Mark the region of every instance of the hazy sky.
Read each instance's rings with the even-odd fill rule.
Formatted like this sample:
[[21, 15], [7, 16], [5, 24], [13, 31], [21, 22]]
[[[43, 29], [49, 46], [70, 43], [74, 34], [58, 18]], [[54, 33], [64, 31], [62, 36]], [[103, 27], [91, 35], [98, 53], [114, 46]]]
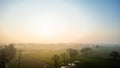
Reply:
[[72, 43], [76, 42], [85, 43], [120, 43], [120, 0], [0, 0], [0, 42], [3, 43], [15, 42], [18, 43], [22, 42], [25, 43], [58, 43], [62, 42], [67, 43]]

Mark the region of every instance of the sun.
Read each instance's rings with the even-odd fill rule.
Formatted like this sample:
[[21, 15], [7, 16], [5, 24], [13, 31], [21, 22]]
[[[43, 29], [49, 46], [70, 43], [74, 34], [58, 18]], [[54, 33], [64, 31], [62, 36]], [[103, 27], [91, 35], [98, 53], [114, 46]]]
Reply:
[[62, 35], [60, 34], [66, 31], [64, 31], [65, 29], [63, 28], [67, 28], [65, 24], [64, 26], [63, 23], [66, 21], [64, 17], [59, 14], [57, 14], [47, 13], [42, 15], [38, 16], [40, 15], [36, 16], [36, 15], [29, 18], [28, 19], [26, 22], [28, 23], [24, 25], [26, 25], [25, 28], [27, 32], [28, 30], [28, 32], [31, 36], [32, 38], [32, 36], [36, 38], [47, 39], [52, 40], [54, 37], [56, 39], [57, 38]]
[[53, 35], [53, 29], [49, 26], [43, 26], [40, 30], [40, 34], [41, 32], [42, 36], [49, 37]]
[[53, 26], [49, 24], [45, 24], [41, 26], [40, 25], [39, 23], [38, 26], [34, 27], [34, 31], [33, 29], [34, 33], [34, 35], [37, 35], [42, 38], [46, 39], [50, 39], [54, 37], [55, 35], [55, 31], [56, 33], [55, 27], [53, 27]]

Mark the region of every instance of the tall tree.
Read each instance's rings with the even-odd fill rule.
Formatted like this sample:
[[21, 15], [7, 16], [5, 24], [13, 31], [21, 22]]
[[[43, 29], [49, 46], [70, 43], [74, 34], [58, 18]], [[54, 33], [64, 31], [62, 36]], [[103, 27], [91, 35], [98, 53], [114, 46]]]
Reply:
[[116, 51], [114, 51], [110, 53], [110, 55], [114, 61], [118, 61], [117, 60], [120, 56], [118, 52]]
[[19, 53], [18, 64], [18, 68], [21, 68], [21, 61], [23, 57], [22, 58], [22, 54], [23, 50], [21, 49], [20, 48]]
[[3, 46], [5, 47], [1, 48], [0, 53], [0, 58], [1, 64], [1, 68], [8, 68], [8, 65], [11, 60], [15, 57], [16, 52], [16, 48], [14, 48], [13, 44], [8, 45], [10, 46]]
[[92, 48], [86, 47], [84, 48], [83, 48], [79, 51], [82, 51], [80, 52], [84, 54], [82, 55], [87, 55], [87, 54], [92, 52]]
[[52, 58], [54, 60], [54, 64], [55, 68], [58, 68], [59, 64], [59, 61], [60, 57], [59, 56], [55, 54]]
[[70, 58], [70, 62], [76, 61], [74, 60], [77, 59], [77, 56], [79, 52], [78, 50], [72, 49], [71, 48], [67, 50], [68, 53]]
[[62, 53], [61, 56], [63, 59], [64, 65], [66, 65], [67, 59], [67, 54], [66, 53]]

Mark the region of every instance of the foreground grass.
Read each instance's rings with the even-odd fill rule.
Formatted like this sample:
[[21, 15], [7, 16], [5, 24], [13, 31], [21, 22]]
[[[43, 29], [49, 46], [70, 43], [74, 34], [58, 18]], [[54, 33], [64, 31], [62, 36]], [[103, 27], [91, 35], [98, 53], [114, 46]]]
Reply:
[[[89, 54], [85, 56], [81, 56], [83, 55], [81, 53], [78, 57], [78, 60], [82, 63], [78, 64], [79, 65], [75, 68], [120, 68], [120, 61], [115, 62], [111, 60], [105, 59], [104, 58], [104, 57], [108, 57], [109, 59], [109, 53], [113, 51], [120, 51], [118, 47], [102, 47], [100, 48], [94, 48], [92, 53]], [[23, 53], [22, 56], [23, 57], [21, 61], [21, 65], [20, 65], [21, 67], [19, 68], [46, 68], [44, 67], [49, 68], [54, 68], [54, 63], [52, 59], [52, 58], [55, 54], [59, 55], [67, 51], [65, 49], [61, 50], [63, 49], [59, 50], [46, 50], [33, 52], [27, 53]], [[19, 58], [17, 56], [11, 64], [11, 68], [18, 68], [18, 61], [15, 61]], [[60, 65], [62, 61], [60, 59]]]

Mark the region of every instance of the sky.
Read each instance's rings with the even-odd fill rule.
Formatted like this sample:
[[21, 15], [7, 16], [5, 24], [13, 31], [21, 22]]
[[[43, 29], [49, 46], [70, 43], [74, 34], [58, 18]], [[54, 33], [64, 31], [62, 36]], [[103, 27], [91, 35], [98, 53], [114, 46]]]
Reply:
[[0, 0], [0, 43], [46, 43], [107, 43], [120, 44], [120, 1], [118, 0]]

